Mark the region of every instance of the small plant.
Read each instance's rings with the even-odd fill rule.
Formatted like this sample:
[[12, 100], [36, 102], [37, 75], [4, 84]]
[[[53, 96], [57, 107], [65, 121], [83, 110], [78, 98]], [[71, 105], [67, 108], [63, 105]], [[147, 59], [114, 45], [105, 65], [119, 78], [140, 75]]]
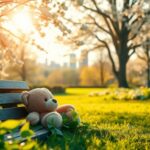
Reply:
[[93, 96], [104, 97], [106, 99], [111, 99], [109, 98], [116, 100], [146, 100], [150, 99], [150, 89], [148, 88], [144, 88], [132, 89], [128, 89], [120, 88], [118, 89], [107, 89], [101, 92], [93, 92], [89, 94], [89, 96]]
[[79, 114], [75, 111], [71, 111], [71, 114], [72, 118], [71, 119], [67, 116], [65, 115], [67, 114], [63, 114], [62, 116], [63, 120], [63, 127], [70, 129], [75, 129], [80, 123]]

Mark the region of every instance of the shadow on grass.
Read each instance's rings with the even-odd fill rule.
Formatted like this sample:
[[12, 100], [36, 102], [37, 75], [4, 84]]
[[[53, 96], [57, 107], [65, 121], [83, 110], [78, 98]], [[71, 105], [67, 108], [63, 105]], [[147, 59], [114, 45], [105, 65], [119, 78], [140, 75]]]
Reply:
[[[112, 145], [119, 149], [131, 149], [131, 147], [136, 149], [140, 148], [141, 149], [145, 149], [147, 145], [150, 147], [150, 115], [146, 114], [141, 114], [121, 113], [115, 113], [111, 112], [111, 113], [102, 114], [104, 115], [99, 121], [98, 119], [97, 126], [94, 126], [94, 127], [87, 123], [83, 123], [75, 130], [62, 129], [64, 135], [65, 136], [61, 137], [54, 135], [48, 137], [46, 144], [48, 148], [60, 149], [65, 150], [65, 149], [74, 150], [84, 150], [93, 148], [96, 149], [104, 149], [111, 148]], [[119, 125], [118, 128], [114, 128], [115, 125]], [[108, 126], [103, 126], [104, 124]]]
[[[118, 113], [110, 112], [112, 113], [98, 114], [104, 116], [99, 118], [101, 119], [97, 121], [97, 126], [95, 123], [94, 127], [87, 123], [84, 123], [81, 125], [75, 130], [67, 130], [63, 129], [64, 136], [62, 137], [50, 136], [47, 141], [47, 146], [51, 147], [52, 148], [57, 148], [75, 150], [85, 150], [90, 148], [99, 149], [104, 149], [111, 148], [111, 144], [117, 148], [120, 149], [130, 149], [131, 147], [137, 149], [145, 149], [147, 145], [150, 146], [150, 115], [146, 113], [139, 114], [129, 113]], [[117, 129], [114, 125], [118, 125]], [[107, 126], [102, 126], [105, 125]]]
[[70, 150], [85, 150], [89, 148], [92, 144], [92, 148], [93, 147], [97, 148], [102, 147], [100, 148], [105, 147], [106, 143], [108, 140], [114, 143], [117, 142], [117, 137], [116, 137], [113, 135], [107, 130], [103, 129], [99, 129], [91, 127], [89, 124], [85, 123], [81, 124], [76, 130], [69, 130], [63, 129], [63, 132], [64, 136], [62, 137], [54, 135], [49, 136], [46, 143], [48, 147], [52, 148], [57, 149], [57, 148], [63, 150], [69, 149]]

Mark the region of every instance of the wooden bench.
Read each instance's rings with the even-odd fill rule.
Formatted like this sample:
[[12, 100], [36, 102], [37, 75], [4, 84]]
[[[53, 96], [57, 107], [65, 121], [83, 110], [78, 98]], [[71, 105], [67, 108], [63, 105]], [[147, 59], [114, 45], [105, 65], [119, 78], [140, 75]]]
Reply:
[[[21, 97], [21, 92], [27, 90], [29, 90], [29, 88], [26, 82], [22, 81], [7, 81], [1, 80], [0, 83], [0, 121], [3, 121], [11, 119], [21, 119], [25, 118], [28, 113], [27, 112], [24, 106], [19, 104], [22, 104]], [[34, 138], [32, 139], [36, 138], [41, 139], [45, 138], [48, 134], [48, 130], [45, 129], [40, 125], [33, 127], [33, 130], [35, 134], [30, 138]], [[8, 135], [11, 135], [12, 138], [15, 139], [22, 141], [23, 141], [27, 140], [25, 138], [21, 138], [19, 130], [18, 132], [12, 134], [10, 133], [5, 136], [5, 140], [7, 140]]]

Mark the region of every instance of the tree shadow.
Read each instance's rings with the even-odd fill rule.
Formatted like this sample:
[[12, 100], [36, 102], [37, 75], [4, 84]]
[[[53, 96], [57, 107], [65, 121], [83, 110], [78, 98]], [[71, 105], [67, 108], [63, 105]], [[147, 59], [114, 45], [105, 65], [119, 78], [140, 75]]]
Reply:
[[86, 123], [82, 123], [78, 128], [70, 130], [67, 129], [63, 129], [63, 132], [64, 136], [62, 137], [54, 135], [48, 137], [47, 142], [47, 146], [51, 147], [52, 148], [60, 148], [63, 150], [64, 150], [67, 148], [69, 148], [71, 150], [75, 150], [79, 149], [80, 150], [85, 150], [89, 148], [94, 141], [94, 140], [98, 139], [102, 142], [97, 145], [94, 146], [98, 148], [101, 147], [105, 147], [106, 143], [106, 141], [117, 142], [117, 137], [110, 133], [109, 130], [94, 128], [89, 125], [91, 124]]

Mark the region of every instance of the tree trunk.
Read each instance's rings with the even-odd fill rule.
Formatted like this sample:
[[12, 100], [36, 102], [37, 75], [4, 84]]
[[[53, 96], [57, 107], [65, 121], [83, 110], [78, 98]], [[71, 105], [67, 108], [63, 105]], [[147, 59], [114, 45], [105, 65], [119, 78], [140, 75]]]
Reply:
[[121, 62], [120, 60], [120, 65], [119, 70], [118, 79], [119, 87], [129, 88], [127, 87], [129, 87], [128, 84], [126, 76], [126, 64], [127, 62], [122, 60]]
[[100, 51], [100, 58], [99, 62], [100, 76], [100, 83], [102, 88], [104, 85], [104, 68], [103, 64], [104, 66], [103, 57], [103, 53], [104, 52]]
[[101, 86], [104, 86], [104, 73], [103, 62], [101, 60], [100, 65], [100, 80]]
[[120, 43], [120, 48], [118, 52], [119, 66], [118, 75], [118, 79], [119, 87], [123, 87], [126, 88], [130, 87], [128, 85], [126, 74], [126, 65], [128, 61], [129, 57], [128, 56], [128, 48], [127, 44], [128, 40], [128, 36], [126, 27], [124, 27], [121, 33], [120, 40], [121, 38]]

